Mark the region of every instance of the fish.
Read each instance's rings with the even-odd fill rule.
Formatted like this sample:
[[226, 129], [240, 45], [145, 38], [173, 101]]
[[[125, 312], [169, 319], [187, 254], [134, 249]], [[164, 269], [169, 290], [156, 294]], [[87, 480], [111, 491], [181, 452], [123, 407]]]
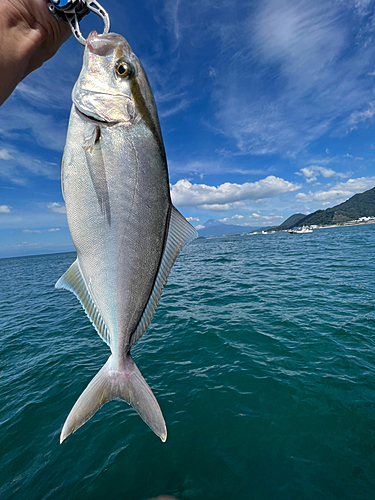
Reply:
[[158, 402], [131, 356], [131, 348], [141, 337], [149, 326], [170, 271], [181, 249], [198, 235], [196, 230], [171, 203], [167, 160], [156, 106], [149, 82], [141, 63], [124, 37], [116, 33], [98, 34], [93, 30], [87, 38], [81, 71], [72, 91], [72, 103], [61, 169], [62, 194], [65, 202], [69, 229], [78, 256], [54, 287], [68, 290], [75, 294], [98, 334], [108, 344], [111, 353], [107, 361], [81, 394], [68, 415], [61, 432], [60, 443], [84, 424], [106, 403], [116, 398], [130, 404], [155, 434], [165, 443], [167, 436], [166, 424]]

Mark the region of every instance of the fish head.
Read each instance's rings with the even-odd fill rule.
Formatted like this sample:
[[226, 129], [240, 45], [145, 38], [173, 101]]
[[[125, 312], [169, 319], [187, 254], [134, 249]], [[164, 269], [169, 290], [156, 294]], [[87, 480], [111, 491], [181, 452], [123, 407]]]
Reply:
[[80, 113], [93, 120], [106, 124], [120, 123], [130, 125], [144, 120], [149, 128], [161, 138], [160, 126], [153, 96], [147, 76], [139, 60], [132, 50], [128, 43], [121, 35], [113, 33], [98, 34], [93, 30], [87, 38], [81, 73], [74, 87], [72, 95], [73, 102]]

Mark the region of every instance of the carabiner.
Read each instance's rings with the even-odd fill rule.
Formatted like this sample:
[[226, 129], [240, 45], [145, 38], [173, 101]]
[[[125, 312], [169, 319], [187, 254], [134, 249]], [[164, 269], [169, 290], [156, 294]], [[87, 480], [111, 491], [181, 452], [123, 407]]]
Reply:
[[50, 0], [48, 7], [52, 14], [58, 19], [62, 19], [69, 24], [73, 34], [79, 43], [85, 46], [86, 44], [86, 40], [82, 35], [79, 25], [79, 23], [84, 16], [92, 12], [99, 16], [102, 20], [104, 24], [103, 33], [108, 33], [110, 29], [110, 22], [108, 14], [104, 8], [95, 0]]

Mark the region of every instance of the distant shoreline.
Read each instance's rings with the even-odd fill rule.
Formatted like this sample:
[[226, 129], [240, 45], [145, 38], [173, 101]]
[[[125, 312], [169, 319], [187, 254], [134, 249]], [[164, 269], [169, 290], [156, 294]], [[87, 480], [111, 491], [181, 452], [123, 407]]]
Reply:
[[[364, 221], [351, 221], [343, 222], [335, 224], [327, 225], [305, 226], [303, 227], [310, 227], [314, 232], [314, 230], [331, 228], [344, 227], [362, 225], [375, 224], [375, 218], [374, 220]], [[285, 229], [281, 230], [272, 230], [268, 232], [267, 230], [263, 233], [247, 233], [249, 234], [280, 233], [286, 232], [287, 233], [291, 231], [291, 229]]]
[[[289, 233], [290, 229], [278, 230], [274, 230], [274, 229], [269, 231], [265, 230], [260, 230], [248, 233], [239, 233], [231, 235], [207, 236], [199, 236], [198, 240], [199, 239], [210, 239], [227, 238], [243, 236], [248, 236], [270, 234], [285, 233]], [[361, 225], [375, 224], [375, 220], [368, 221], [350, 221], [324, 226], [317, 226], [313, 228], [313, 230], [334, 228]]]
[[319, 226], [313, 229], [321, 229], [338, 227], [351, 226], [360, 225], [375, 224], [375, 220], [371, 220], [369, 221], [359, 221], [361, 222], [353, 221], [349, 221], [333, 225], [325, 226]]

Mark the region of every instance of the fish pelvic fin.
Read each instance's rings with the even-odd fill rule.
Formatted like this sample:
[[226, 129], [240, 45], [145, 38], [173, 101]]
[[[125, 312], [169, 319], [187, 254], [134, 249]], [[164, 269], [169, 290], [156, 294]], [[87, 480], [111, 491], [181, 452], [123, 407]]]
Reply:
[[164, 442], [167, 440], [167, 432], [165, 422], [159, 405], [154, 395], [130, 355], [125, 358], [124, 368], [120, 371], [113, 368], [112, 356], [108, 359], [106, 363], [91, 381], [74, 405], [65, 422], [60, 437], [60, 443], [82, 426], [106, 403], [115, 399], [120, 399], [126, 402], [133, 407], [144, 421], [159, 438]]

